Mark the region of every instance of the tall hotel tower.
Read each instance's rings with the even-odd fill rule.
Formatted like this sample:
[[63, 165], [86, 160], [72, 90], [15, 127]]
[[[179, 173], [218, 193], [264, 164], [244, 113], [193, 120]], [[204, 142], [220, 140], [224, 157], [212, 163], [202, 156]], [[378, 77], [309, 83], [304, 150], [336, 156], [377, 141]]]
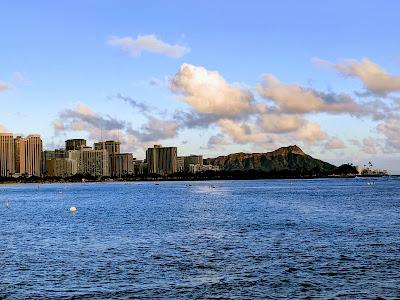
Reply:
[[14, 144], [15, 154], [15, 160], [16, 164], [15, 171], [21, 175], [34, 176], [40, 177], [42, 174], [42, 149], [43, 151], [42, 141], [39, 135], [28, 135], [27, 137], [23, 138], [19, 136], [15, 138]]
[[109, 156], [109, 172], [111, 176], [117, 176], [117, 157], [120, 153], [120, 142], [114, 141], [102, 141], [104, 142], [100, 142], [94, 143], [94, 149], [97, 150], [106, 150]]
[[13, 175], [15, 171], [14, 148], [14, 143], [13, 134], [11, 133], [0, 133], [0, 177], [8, 177]]
[[148, 148], [146, 152], [146, 160], [148, 164], [148, 172], [150, 173], [164, 175], [172, 174], [177, 172], [177, 147], [163, 147], [160, 145], [154, 145], [154, 148]]

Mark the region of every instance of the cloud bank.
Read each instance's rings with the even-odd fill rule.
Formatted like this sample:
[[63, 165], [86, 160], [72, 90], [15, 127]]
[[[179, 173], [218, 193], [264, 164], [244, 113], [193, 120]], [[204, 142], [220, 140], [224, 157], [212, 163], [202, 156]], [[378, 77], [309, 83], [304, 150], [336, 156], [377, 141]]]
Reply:
[[[177, 95], [179, 99], [189, 105], [189, 111], [179, 111], [175, 113], [175, 120], [183, 127], [189, 128], [213, 126], [221, 132], [210, 137], [208, 144], [212, 149], [229, 143], [243, 144], [266, 145], [271, 146], [296, 141], [307, 144], [316, 144], [328, 138], [328, 134], [322, 131], [318, 124], [307, 121], [304, 114], [309, 112], [320, 111], [356, 111], [357, 108], [352, 99], [345, 97], [338, 99], [326, 96], [324, 100], [315, 91], [308, 91], [297, 86], [290, 86], [282, 84], [272, 77], [266, 79], [272, 79], [273, 91], [267, 89], [271, 86], [259, 85], [258, 90], [263, 99], [275, 100], [276, 106], [268, 106], [268, 102], [256, 101], [254, 95], [250, 90], [239, 85], [227, 82], [222, 75], [215, 71], [211, 71], [201, 66], [196, 66], [185, 63], [170, 80], [170, 90]], [[306, 104], [315, 102], [311, 107]], [[300, 95], [303, 99], [295, 99]], [[297, 91], [297, 95], [290, 94]]]
[[332, 68], [342, 75], [349, 77], [353, 77], [359, 79], [363, 84], [366, 90], [374, 94], [379, 95], [385, 95], [389, 93], [396, 92], [400, 91], [400, 76], [392, 75], [387, 72], [377, 64], [367, 58], [363, 58], [362, 60], [358, 61], [353, 59], [345, 61], [346, 62], [336, 64], [323, 60], [319, 59], [315, 59], [314, 62], [318, 64], [325, 65]]
[[257, 90], [261, 96], [274, 102], [280, 111], [288, 113], [305, 113], [318, 112], [341, 113], [356, 113], [361, 111], [361, 109], [349, 95], [343, 94], [339, 94], [318, 92], [314, 90], [305, 88], [299, 85], [282, 83], [277, 78], [272, 75], [266, 75], [263, 79], [262, 83], [257, 86]]
[[[217, 71], [186, 63], [182, 64], [177, 71], [168, 81], [170, 92], [174, 94], [178, 100], [186, 104], [184, 109], [162, 112], [129, 96], [119, 94], [111, 98], [123, 100], [146, 118], [145, 122], [134, 127], [130, 122], [97, 113], [82, 103], [78, 104], [75, 108], [61, 111], [58, 119], [52, 123], [56, 132], [61, 133], [69, 131], [85, 131], [93, 139], [118, 138], [134, 149], [143, 148], [160, 141], [176, 138], [185, 129], [202, 128], [211, 128], [213, 132], [205, 146], [209, 149], [220, 149], [233, 144], [247, 145], [253, 149], [270, 150], [276, 147], [295, 143], [312, 147], [321, 151], [346, 149], [348, 144], [367, 154], [375, 154], [379, 152], [392, 153], [400, 153], [400, 118], [399, 113], [400, 101], [397, 97], [387, 98], [386, 94], [397, 90], [397, 78], [385, 72], [382, 68], [366, 59], [360, 62], [354, 61], [348, 62], [343, 65], [334, 65], [334, 68], [347, 76], [354, 76], [361, 79], [373, 98], [359, 97], [350, 94], [319, 90], [292, 83], [284, 83], [272, 74], [264, 76], [253, 90], [240, 84], [229, 82]], [[331, 115], [346, 115], [360, 119], [367, 118], [375, 122], [378, 136], [345, 141], [326, 132], [322, 126], [314, 121], [310, 121], [310, 117], [318, 114]], [[367, 68], [366, 73], [359, 70]]]
[[165, 120], [152, 116], [148, 116], [147, 122], [138, 129], [134, 129], [131, 124], [127, 121], [117, 119], [108, 115], [103, 115], [95, 112], [83, 103], [78, 103], [75, 108], [62, 110], [59, 114], [58, 119], [53, 121], [53, 126], [56, 136], [69, 132], [86, 132], [91, 140], [120, 140], [127, 150], [134, 149], [145, 148], [162, 140], [177, 137], [178, 124], [172, 120]]

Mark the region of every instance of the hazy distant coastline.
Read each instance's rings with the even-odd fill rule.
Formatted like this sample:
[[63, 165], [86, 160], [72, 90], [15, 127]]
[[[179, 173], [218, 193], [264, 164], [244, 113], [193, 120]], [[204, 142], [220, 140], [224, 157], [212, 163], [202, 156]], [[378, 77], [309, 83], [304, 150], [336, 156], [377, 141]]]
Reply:
[[[0, 185], [6, 186], [38, 184], [59, 184], [102, 183], [113, 183], [118, 182], [123, 183], [146, 182], [191, 181], [205, 181], [228, 180], [268, 180], [291, 179], [296, 180], [307, 179], [340, 178], [346, 179], [347, 178], [354, 178], [358, 175], [338, 175], [316, 176], [307, 175], [301, 176], [272, 176], [274, 175], [266, 176], [247, 176], [244, 174], [240, 175], [236, 174], [232, 174], [224, 176], [202, 177], [170, 177], [148, 178], [138, 178], [122, 179], [120, 178], [116, 179], [106, 178], [77, 180], [53, 179], [40, 178], [30, 180], [0, 181]], [[374, 176], [378, 178], [382, 176]], [[363, 177], [362, 175], [357, 177]]]
[[384, 173], [362, 173], [357, 167], [350, 163], [336, 166], [306, 154], [296, 145], [286, 147], [282, 147], [274, 151], [263, 153], [235, 153], [224, 156], [204, 159], [204, 164], [215, 167], [213, 170], [197, 171], [184, 171], [162, 174], [151, 172], [151, 167], [147, 172], [129, 173], [119, 176], [105, 176], [95, 175], [88, 173], [83, 174], [77, 173], [71, 176], [66, 177], [52, 176], [26, 176], [0, 177], [0, 183], [9, 184], [75, 183], [90, 182], [126, 182], [149, 181], [193, 181], [216, 180], [242, 180], [265, 179], [302, 179], [325, 178], [353, 178], [360, 174], [372, 177], [379, 177], [387, 174]]

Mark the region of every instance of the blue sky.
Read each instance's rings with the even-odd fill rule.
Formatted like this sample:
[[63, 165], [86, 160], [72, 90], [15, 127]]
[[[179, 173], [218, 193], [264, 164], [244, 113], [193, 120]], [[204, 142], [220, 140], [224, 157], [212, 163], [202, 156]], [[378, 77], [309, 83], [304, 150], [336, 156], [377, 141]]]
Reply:
[[[0, 126], [16, 134], [40, 133], [47, 147], [61, 146], [65, 138], [85, 137], [92, 141], [101, 138], [121, 138], [125, 150], [133, 152], [138, 159], [144, 156], [144, 148], [155, 142], [179, 146], [179, 154], [203, 153], [207, 156], [242, 151], [267, 151], [289, 144], [298, 144], [308, 153], [336, 164], [349, 161], [360, 164], [370, 161], [395, 173], [400, 173], [400, 141], [395, 137], [399, 124], [399, 113], [400, 37], [399, 2], [395, 1], [173, 1], [3, 1], [0, 5], [0, 101], [1, 105]], [[185, 113], [205, 121], [193, 127], [182, 117]], [[128, 98], [147, 107], [144, 111], [121, 98]], [[133, 55], [127, 50], [140, 44], [141, 50]], [[219, 92], [212, 95], [206, 87], [214, 84]], [[284, 106], [288, 102], [302, 101], [295, 107]], [[331, 100], [342, 107], [334, 109]], [[201, 78], [202, 85], [193, 78]], [[140, 36], [146, 40], [141, 45]]]

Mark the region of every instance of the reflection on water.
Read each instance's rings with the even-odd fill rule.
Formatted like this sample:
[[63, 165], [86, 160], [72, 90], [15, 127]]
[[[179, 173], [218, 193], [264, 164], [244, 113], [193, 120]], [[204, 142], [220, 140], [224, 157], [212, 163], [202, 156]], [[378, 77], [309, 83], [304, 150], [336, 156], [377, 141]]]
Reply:
[[[47, 185], [4, 186], [0, 192], [0, 279], [0, 297], [21, 298], [131, 298], [207, 298], [220, 296], [227, 298], [335, 298], [339, 299], [384, 297], [394, 299], [400, 296], [400, 180], [383, 178], [373, 181], [361, 179], [234, 181], [192, 182], [130, 183]], [[72, 214], [68, 209], [74, 205], [78, 210]]]

